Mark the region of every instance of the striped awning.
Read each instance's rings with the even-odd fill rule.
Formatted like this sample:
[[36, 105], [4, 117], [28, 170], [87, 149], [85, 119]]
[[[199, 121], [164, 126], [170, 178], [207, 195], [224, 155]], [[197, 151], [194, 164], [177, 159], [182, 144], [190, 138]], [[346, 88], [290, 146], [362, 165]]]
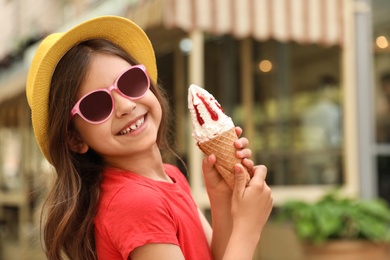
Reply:
[[319, 44], [327, 46], [343, 44], [343, 7], [346, 0], [140, 0], [131, 5], [128, 9], [126, 16], [139, 24], [145, 29], [156, 26], [163, 26], [167, 28], [178, 28], [189, 32], [196, 29], [209, 33], [217, 35], [230, 34], [237, 38], [252, 37], [260, 41], [272, 39], [283, 42], [294, 41], [301, 44]]

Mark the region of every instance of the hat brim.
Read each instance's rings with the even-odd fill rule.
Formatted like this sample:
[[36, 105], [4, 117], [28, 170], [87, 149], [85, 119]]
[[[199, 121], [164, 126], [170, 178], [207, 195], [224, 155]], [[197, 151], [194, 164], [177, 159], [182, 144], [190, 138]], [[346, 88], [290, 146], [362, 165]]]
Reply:
[[84, 22], [78, 25], [64, 33], [53, 34], [44, 39], [38, 48], [31, 65], [27, 80], [26, 91], [28, 102], [32, 111], [32, 120], [35, 136], [42, 152], [49, 162], [51, 162], [50, 154], [48, 148], [48, 102], [51, 80], [54, 71], [59, 61], [66, 52], [79, 43], [84, 41], [98, 38], [107, 40], [117, 45], [132, 56], [138, 62], [145, 65], [149, 76], [153, 82], [157, 82], [157, 69], [154, 51], [151, 42], [143, 30], [137, 25], [128, 19], [116, 16], [102, 16]]

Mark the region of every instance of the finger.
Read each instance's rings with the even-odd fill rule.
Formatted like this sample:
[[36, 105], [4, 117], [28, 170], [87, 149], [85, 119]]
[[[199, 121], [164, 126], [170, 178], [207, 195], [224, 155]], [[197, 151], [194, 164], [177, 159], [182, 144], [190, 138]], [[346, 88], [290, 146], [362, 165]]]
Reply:
[[250, 182], [264, 182], [266, 178], [267, 174], [267, 170], [266, 166], [262, 165], [258, 165], [253, 167], [254, 171], [253, 172], [253, 176]]
[[236, 164], [234, 167], [235, 175], [235, 179], [234, 192], [236, 195], [237, 196], [242, 197], [244, 193], [246, 186], [246, 181], [245, 170], [241, 164]]
[[235, 129], [237, 136], [240, 137], [243, 131], [241, 127], [236, 126]]
[[242, 149], [248, 147], [249, 141], [247, 138], [243, 137], [240, 138], [234, 141], [234, 145], [236, 149]]
[[249, 173], [252, 175], [253, 175], [254, 162], [252, 160], [245, 158], [242, 160], [242, 164], [247, 168]]
[[238, 159], [242, 159], [247, 158], [247, 159], [251, 158], [252, 154], [252, 150], [248, 148], [245, 149], [236, 151], [236, 156]]

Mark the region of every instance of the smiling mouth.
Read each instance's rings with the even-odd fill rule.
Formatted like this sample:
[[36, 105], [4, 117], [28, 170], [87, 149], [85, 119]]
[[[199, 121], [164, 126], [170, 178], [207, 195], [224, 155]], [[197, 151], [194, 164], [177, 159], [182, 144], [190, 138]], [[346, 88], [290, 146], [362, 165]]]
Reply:
[[119, 133], [121, 135], [127, 134], [136, 130], [141, 126], [143, 125], [145, 121], [145, 117], [143, 117], [139, 119], [134, 123], [132, 124], [128, 127]]

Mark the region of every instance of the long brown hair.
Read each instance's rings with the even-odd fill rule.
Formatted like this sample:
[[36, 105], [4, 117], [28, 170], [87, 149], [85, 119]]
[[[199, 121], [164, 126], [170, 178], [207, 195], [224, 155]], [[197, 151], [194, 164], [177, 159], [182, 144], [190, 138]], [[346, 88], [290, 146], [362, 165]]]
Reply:
[[[67, 52], [59, 62], [52, 77], [49, 101], [49, 148], [53, 164], [57, 175], [44, 204], [41, 217], [41, 224], [43, 228], [43, 237], [46, 256], [50, 259], [97, 259], [95, 245], [93, 220], [97, 209], [100, 192], [99, 186], [104, 166], [104, 162], [100, 156], [90, 149], [86, 154], [79, 154], [72, 151], [69, 145], [69, 139], [78, 138], [76, 130], [69, 121], [69, 114], [75, 102], [76, 93], [88, 70], [91, 57], [97, 52], [117, 55], [132, 64], [138, 64], [130, 55], [115, 45], [105, 40], [99, 39], [94, 39], [79, 44]], [[151, 85], [151, 90], [159, 101], [162, 108], [162, 118], [157, 138], [157, 145], [162, 149], [172, 151], [169, 145], [168, 137], [169, 121], [169, 108], [167, 99], [161, 88], [154, 81]]]

